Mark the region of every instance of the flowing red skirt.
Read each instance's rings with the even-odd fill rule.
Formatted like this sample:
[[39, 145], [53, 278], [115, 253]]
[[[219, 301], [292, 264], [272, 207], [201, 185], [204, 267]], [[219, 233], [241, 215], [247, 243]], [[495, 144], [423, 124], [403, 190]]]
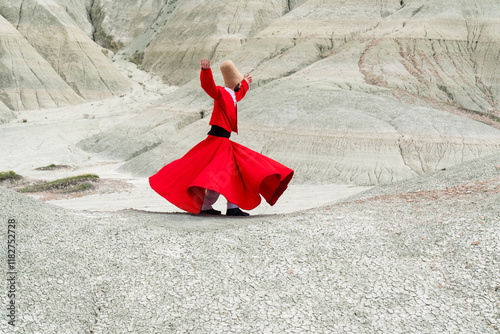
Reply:
[[226, 138], [209, 135], [206, 139], [200, 142], [181, 158], [165, 166], [149, 179], [150, 186], [160, 195], [181, 209], [193, 213], [199, 213], [203, 203], [206, 189], [211, 189], [223, 195], [228, 201], [237, 205], [242, 209], [249, 210], [253, 209], [261, 203], [261, 195], [270, 205], [274, 205], [278, 199], [286, 189], [295, 171], [265, 156]]

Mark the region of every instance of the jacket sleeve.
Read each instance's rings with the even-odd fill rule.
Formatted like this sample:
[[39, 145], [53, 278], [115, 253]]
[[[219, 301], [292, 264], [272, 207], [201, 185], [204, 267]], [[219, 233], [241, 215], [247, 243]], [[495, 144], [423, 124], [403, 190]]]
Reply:
[[249, 88], [249, 86], [246, 80], [243, 80], [241, 83], [241, 87], [239, 91], [237, 92], [235, 92], [236, 100], [239, 101], [244, 97]]
[[203, 70], [202, 68], [200, 75], [201, 86], [206, 93], [211, 97], [214, 99], [217, 99], [219, 93], [214, 81], [213, 76], [211, 69]]

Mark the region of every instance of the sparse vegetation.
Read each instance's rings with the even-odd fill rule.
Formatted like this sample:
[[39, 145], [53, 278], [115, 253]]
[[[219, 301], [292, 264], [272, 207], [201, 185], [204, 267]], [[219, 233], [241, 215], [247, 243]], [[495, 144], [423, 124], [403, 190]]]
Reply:
[[14, 181], [22, 178], [23, 177], [19, 175], [13, 171], [9, 171], [5, 172], [0, 172], [0, 182], [2, 182], [8, 180]]
[[90, 185], [87, 181], [96, 181], [100, 176], [93, 174], [86, 174], [82, 175], [76, 176], [60, 179], [53, 181], [41, 183], [26, 187], [20, 189], [19, 192], [23, 192], [27, 193], [47, 191], [55, 191], [70, 192], [84, 190], [90, 188], [87, 186], [82, 186], [82, 184], [86, 183]]
[[107, 49], [106, 48], [102, 48], [101, 51], [105, 56], [109, 58], [110, 56], [110, 51]]
[[90, 20], [95, 29], [92, 38], [95, 42], [102, 46], [103, 48], [108, 49], [115, 53], [121, 49], [125, 46], [121, 41], [115, 41], [113, 37], [105, 32], [105, 31], [102, 27], [102, 23], [106, 15], [106, 14], [102, 8], [102, 6], [96, 5], [92, 5], [91, 11], [89, 12]]
[[136, 50], [134, 54], [126, 60], [133, 63], [137, 65], [138, 66], [142, 64], [144, 57], [144, 52], [140, 52]]
[[75, 186], [63, 191], [63, 193], [71, 193], [87, 190], [94, 188], [92, 184], [88, 182], [85, 182]]
[[50, 170], [61, 169], [70, 168], [70, 166], [66, 165], [58, 165], [53, 163], [51, 164], [46, 166], [35, 168], [35, 170]]
[[105, 42], [109, 45], [108, 49], [113, 50], [111, 51], [116, 52], [124, 48], [125, 45], [120, 41], [111, 40], [112, 38], [111, 36], [107, 35], [106, 36]]

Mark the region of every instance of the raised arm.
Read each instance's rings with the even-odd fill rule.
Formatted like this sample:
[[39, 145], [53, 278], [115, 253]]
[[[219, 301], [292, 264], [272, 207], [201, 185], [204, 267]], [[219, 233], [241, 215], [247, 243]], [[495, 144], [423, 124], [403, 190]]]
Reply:
[[249, 88], [249, 85], [252, 81], [252, 76], [248, 74], [245, 74], [244, 77], [243, 81], [241, 83], [241, 87], [239, 91], [235, 93], [235, 94], [237, 101], [240, 101], [245, 95]]
[[212, 72], [210, 66], [211, 62], [207, 59], [202, 59], [201, 62], [201, 71], [200, 76], [201, 86], [206, 93], [211, 97], [216, 100], [218, 96], [218, 91], [214, 81]]

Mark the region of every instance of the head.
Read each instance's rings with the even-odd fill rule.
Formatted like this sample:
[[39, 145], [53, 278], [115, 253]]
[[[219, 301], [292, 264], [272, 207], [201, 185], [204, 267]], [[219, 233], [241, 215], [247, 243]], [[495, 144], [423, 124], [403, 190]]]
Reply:
[[227, 60], [222, 63], [220, 67], [224, 80], [225, 87], [227, 87], [234, 90], [234, 91], [238, 91], [241, 86], [241, 82], [243, 81], [244, 76], [239, 72], [234, 64], [231, 60]]

